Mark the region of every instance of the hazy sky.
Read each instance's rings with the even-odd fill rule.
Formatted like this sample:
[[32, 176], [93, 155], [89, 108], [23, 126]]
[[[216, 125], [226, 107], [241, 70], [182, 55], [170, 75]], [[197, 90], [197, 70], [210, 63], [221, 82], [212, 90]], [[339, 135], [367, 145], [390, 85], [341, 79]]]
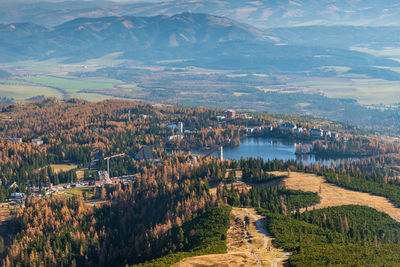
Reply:
[[[21, 3], [25, 2], [29, 3], [48, 2], [68, 2], [68, 1], [62, 0], [0, 0], [0, 4], [3, 3], [12, 3], [21, 2]], [[156, 2], [169, 1], [167, 0], [105, 0], [111, 2], [127, 2], [125, 3], [132, 2]], [[85, 2], [92, 1], [98, 1], [96, 0], [84, 0]], [[72, 0], [68, 0], [70, 1], [74, 1]], [[82, 0], [80, 1], [84, 2]], [[75, 0], [76, 1], [78, 0]]]

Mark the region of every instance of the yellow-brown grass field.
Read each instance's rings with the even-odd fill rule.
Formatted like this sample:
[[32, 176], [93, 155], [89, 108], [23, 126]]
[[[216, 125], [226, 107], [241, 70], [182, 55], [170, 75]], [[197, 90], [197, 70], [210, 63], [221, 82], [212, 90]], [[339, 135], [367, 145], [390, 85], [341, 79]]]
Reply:
[[[308, 208], [308, 210], [317, 209], [335, 206], [348, 205], [361, 205], [370, 207], [387, 214], [396, 220], [400, 222], [400, 208], [396, 208], [387, 198], [366, 193], [351, 190], [343, 188], [327, 182], [323, 177], [311, 174], [291, 172], [288, 178], [284, 178], [283, 182], [286, 188], [296, 190], [309, 191], [318, 193], [321, 198], [321, 202]], [[287, 174], [287, 172], [272, 172], [278, 175]]]
[[59, 173], [61, 171], [66, 172], [77, 168], [79, 166], [72, 164], [73, 165], [63, 164], [51, 164], [50, 166], [53, 170], [55, 173]]

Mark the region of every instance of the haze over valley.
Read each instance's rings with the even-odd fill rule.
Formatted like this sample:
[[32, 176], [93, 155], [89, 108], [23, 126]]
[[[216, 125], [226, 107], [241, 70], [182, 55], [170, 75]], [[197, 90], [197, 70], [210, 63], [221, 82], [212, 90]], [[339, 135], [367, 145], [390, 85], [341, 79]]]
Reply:
[[[388, 127], [388, 131], [397, 131], [388, 125], [398, 124], [400, 95], [397, 86], [400, 76], [400, 54], [397, 48], [400, 25], [395, 24], [396, 2], [384, 1], [378, 5], [372, 1], [340, 1], [332, 4], [319, 1], [276, 2], [270, 1], [170, 1], [159, 3], [83, 2], [68, 2], [29, 3], [25, 6], [7, 3], [8, 8], [2, 11], [0, 30], [0, 69], [11, 77], [0, 81], [4, 86], [2, 95], [19, 100], [40, 95], [62, 97], [82, 97], [90, 100], [111, 97], [121, 97], [156, 102], [203, 106], [313, 115], [317, 113], [322, 117], [374, 128]], [[76, 86], [69, 87], [66, 82], [73, 79]]]

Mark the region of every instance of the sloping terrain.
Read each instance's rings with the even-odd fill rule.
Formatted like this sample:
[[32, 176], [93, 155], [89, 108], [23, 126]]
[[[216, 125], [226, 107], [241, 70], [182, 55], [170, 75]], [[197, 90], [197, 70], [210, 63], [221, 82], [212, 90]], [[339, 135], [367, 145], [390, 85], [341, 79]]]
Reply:
[[[55, 27], [51, 27], [30, 23], [16, 23], [0, 25], [0, 51], [9, 52], [4, 54], [0, 60], [4, 62], [8, 61], [25, 60], [31, 58], [36, 59], [61, 58], [97, 58], [115, 52], [123, 52], [125, 58], [146, 59], [163, 59], [167, 55], [183, 57], [196, 52], [194, 48], [209, 47], [214, 47], [221, 43], [228, 42], [251, 40], [253, 42], [263, 39], [261, 31], [248, 25], [236, 22], [231, 19], [204, 14], [184, 13], [171, 16], [137, 17], [132, 16], [92, 18], [81, 18], [70, 21]], [[186, 46], [186, 50], [181, 49]]]
[[[308, 210], [345, 205], [362, 205], [370, 207], [387, 214], [396, 220], [400, 222], [400, 208], [395, 207], [387, 198], [366, 193], [345, 189], [325, 181], [323, 177], [311, 174], [291, 172], [288, 178], [284, 179], [283, 182], [286, 188], [296, 190], [316, 192], [320, 195], [321, 201], [319, 204], [309, 207]], [[279, 174], [283, 172], [273, 172]]]
[[[393, 60], [375, 56], [366, 53], [338, 48], [331, 48], [307, 46], [303, 42], [282, 45], [259, 29], [230, 19], [206, 14], [190, 13], [183, 13], [171, 16], [137, 17], [132, 16], [92, 18], [81, 18], [70, 21], [55, 27], [44, 26], [31, 23], [19, 23], [0, 25], [0, 50], [2, 54], [0, 61], [4, 62], [33, 59], [40, 60], [63, 58], [65, 62], [82, 62], [82, 60], [98, 58], [114, 53], [120, 53], [120, 59], [128, 59], [158, 65], [167, 65], [174, 68], [197, 67], [227, 70], [285, 73], [313, 71], [319, 74], [324, 66], [339, 66], [355, 69], [360, 67], [371, 68], [375, 66], [400, 67], [400, 63]], [[387, 72], [391, 70], [380, 70]]]
[[[232, 213], [231, 226], [227, 233], [228, 247], [228, 254], [214, 254], [187, 258], [174, 265], [176, 267], [212, 266], [267, 266], [281, 266], [288, 258], [290, 254], [272, 246], [272, 239], [265, 229], [263, 221], [264, 217], [257, 214], [255, 209], [233, 208]], [[245, 215], [251, 220], [248, 228], [245, 223]]]
[[7, 4], [0, 12], [0, 23], [33, 21], [40, 24], [55, 25], [79, 17], [92, 17], [132, 15], [149, 16], [164, 14], [174, 14], [188, 11], [206, 13], [217, 15], [227, 16], [240, 21], [263, 27], [275, 27], [309, 25], [332, 25], [336, 24], [345, 25], [392, 25], [398, 23], [397, 18], [399, 14], [398, 2], [393, 0], [374, 1], [370, 0], [357, 1], [353, 0], [326, 1], [308, 0], [286, 0], [280, 1], [258, 0], [198, 0], [192, 1], [180, 0], [172, 1], [144, 1], [140, 3], [126, 4], [114, 2], [96, 1], [72, 1], [64, 3], [36, 3], [27, 5]]

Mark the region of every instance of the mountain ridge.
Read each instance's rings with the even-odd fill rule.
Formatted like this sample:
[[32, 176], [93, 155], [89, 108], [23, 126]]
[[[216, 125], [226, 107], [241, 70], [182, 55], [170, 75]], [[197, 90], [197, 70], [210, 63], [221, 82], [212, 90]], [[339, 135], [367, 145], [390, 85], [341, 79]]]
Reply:
[[[349, 50], [348, 44], [318, 45], [318, 41], [311, 44], [304, 43], [302, 33], [292, 34], [292, 32], [301, 29], [308, 35], [316, 35], [319, 39], [324, 40], [324, 29], [317, 31], [312, 28], [286, 29], [286, 32], [280, 29], [260, 30], [250, 25], [241, 23], [228, 18], [206, 14], [185, 12], [171, 16], [161, 15], [152, 17], [116, 16], [97, 18], [78, 18], [54, 27], [25, 23], [17, 23], [0, 26], [0, 49], [2, 62], [10, 62], [22, 60], [45, 60], [53, 58], [62, 59], [64, 63], [80, 62], [84, 60], [97, 58], [118, 52], [119, 59], [130, 60], [152, 65], [166, 65], [179, 68], [192, 66], [228, 70], [277, 72], [281, 73], [310, 71], [318, 75], [331, 75], [320, 69], [326, 66], [340, 66], [349, 68], [363, 74], [368, 74], [372, 77], [387, 77], [393, 80], [400, 80], [400, 74], [388, 69], [377, 69], [376, 66], [391, 67], [400, 67], [400, 63], [388, 58], [372, 55], [362, 52]], [[354, 29], [347, 26], [350, 35]], [[158, 63], [171, 60], [175, 63]]]
[[[0, 24], [0, 49], [9, 50], [16, 58], [32, 57], [39, 58], [67, 56], [70, 51], [94, 49], [104, 52], [129, 51], [137, 49], [145, 49], [165, 47], [178, 47], [196, 45], [204, 43], [213, 44], [229, 41], [244, 40], [262, 40], [262, 32], [252, 26], [236, 22], [227, 18], [219, 17], [206, 14], [183, 13], [171, 16], [139, 17], [132, 16], [93, 18], [78, 18], [55, 27], [51, 27], [29, 23]], [[34, 55], [29, 52], [35, 51]]]
[[0, 22], [6, 23], [31, 21], [36, 23], [54, 26], [78, 17], [90, 17], [123, 16], [127, 15], [142, 16], [171, 15], [182, 12], [204, 13], [231, 18], [240, 22], [263, 28], [317, 25], [367, 25], [371, 26], [384, 25], [399, 25], [400, 7], [398, 2], [391, 0], [376, 1], [368, 0], [359, 1], [353, 0], [326, 1], [308, 0], [287, 0], [283, 1], [269, 0], [198, 0], [194, 1], [174, 0], [175, 1], [146, 2], [129, 4], [123, 3], [102, 2], [97, 5], [92, 3], [78, 4], [60, 3], [58, 9], [56, 2], [49, 6], [39, 3], [28, 8], [11, 6], [0, 11]]

